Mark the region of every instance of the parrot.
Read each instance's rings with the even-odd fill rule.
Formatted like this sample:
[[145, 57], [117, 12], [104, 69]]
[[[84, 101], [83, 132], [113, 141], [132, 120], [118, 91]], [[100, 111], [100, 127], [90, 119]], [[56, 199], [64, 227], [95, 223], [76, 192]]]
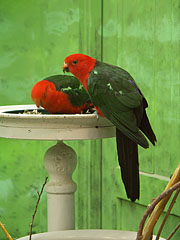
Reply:
[[53, 75], [42, 80], [36, 83], [32, 88], [31, 94], [31, 98], [38, 108], [41, 106], [51, 114], [57, 113], [66, 114], [79, 114], [89, 109], [93, 108], [93, 105], [88, 94], [87, 93], [80, 83], [78, 79], [73, 76]]
[[67, 56], [64, 61], [63, 68], [63, 72], [71, 72], [81, 83], [89, 95], [99, 115], [108, 119], [116, 128], [116, 140], [118, 160], [121, 171], [121, 177], [125, 187], [127, 197], [133, 202], [139, 199], [140, 193], [139, 167], [138, 152], [138, 144], [145, 149], [149, 147], [148, 139], [155, 146], [157, 140], [149, 121], [146, 111], [148, 104], [144, 96], [131, 75], [125, 70], [117, 66], [102, 62], [83, 54], [78, 53]]

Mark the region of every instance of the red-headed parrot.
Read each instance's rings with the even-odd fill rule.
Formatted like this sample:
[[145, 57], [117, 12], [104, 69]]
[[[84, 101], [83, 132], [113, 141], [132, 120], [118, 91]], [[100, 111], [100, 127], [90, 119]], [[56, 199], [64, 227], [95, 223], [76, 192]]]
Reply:
[[37, 107], [42, 107], [51, 113], [74, 114], [78, 113], [79, 114], [93, 107], [93, 105], [91, 101], [89, 96], [80, 83], [76, 77], [70, 76], [59, 75], [55, 75], [44, 79], [36, 83], [33, 87], [31, 93], [31, 97]]
[[139, 198], [139, 179], [138, 144], [144, 148], [150, 147], [146, 138], [147, 137], [154, 146], [157, 139], [151, 127], [145, 110], [148, 106], [147, 102], [145, 98], [132, 77], [129, 73], [120, 67], [101, 62], [86, 55], [82, 54], [73, 54], [65, 58], [63, 66], [63, 71], [70, 72], [76, 77], [78, 78], [88, 93], [93, 103], [96, 107], [100, 115], [104, 115], [108, 119], [116, 126], [116, 136], [118, 159], [121, 170], [122, 179], [126, 189], [127, 197], [134, 201]]

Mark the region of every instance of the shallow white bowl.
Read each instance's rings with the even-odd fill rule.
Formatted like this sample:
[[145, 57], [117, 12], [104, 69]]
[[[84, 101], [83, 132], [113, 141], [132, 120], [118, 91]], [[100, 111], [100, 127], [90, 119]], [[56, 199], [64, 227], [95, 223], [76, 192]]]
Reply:
[[115, 128], [110, 121], [105, 118], [99, 116], [98, 119], [96, 114], [44, 114], [40, 115], [30, 114], [24, 114], [8, 113], [10, 112], [22, 110], [32, 110], [38, 108], [34, 105], [15, 105], [11, 106], [0, 106], [0, 137], [8, 138], [23, 139], [48, 140], [73, 140], [88, 139], [109, 138], [115, 136]]

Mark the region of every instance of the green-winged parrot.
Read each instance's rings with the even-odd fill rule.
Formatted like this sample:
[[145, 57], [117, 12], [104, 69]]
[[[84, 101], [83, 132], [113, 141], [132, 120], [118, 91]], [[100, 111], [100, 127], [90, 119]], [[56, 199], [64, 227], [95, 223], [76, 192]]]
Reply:
[[120, 67], [101, 62], [84, 54], [73, 54], [65, 58], [63, 66], [63, 72], [71, 72], [74, 76], [78, 78], [88, 93], [92, 101], [100, 115], [104, 116], [112, 122], [116, 127], [116, 136], [118, 159], [121, 170], [122, 179], [126, 189], [127, 197], [134, 201], [139, 198], [139, 174], [138, 151], [138, 144], [144, 148], [150, 147], [146, 138], [147, 137], [154, 146], [156, 142], [156, 137], [152, 129], [146, 113], [146, 108], [148, 107], [148, 103], [132, 77], [129, 73]]

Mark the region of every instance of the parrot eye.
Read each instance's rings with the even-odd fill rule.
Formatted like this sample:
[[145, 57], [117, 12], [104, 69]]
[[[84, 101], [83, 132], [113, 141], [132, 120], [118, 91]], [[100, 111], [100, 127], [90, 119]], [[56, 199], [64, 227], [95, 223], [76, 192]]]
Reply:
[[74, 65], [78, 63], [77, 62], [79, 61], [75, 60], [71, 63]]

